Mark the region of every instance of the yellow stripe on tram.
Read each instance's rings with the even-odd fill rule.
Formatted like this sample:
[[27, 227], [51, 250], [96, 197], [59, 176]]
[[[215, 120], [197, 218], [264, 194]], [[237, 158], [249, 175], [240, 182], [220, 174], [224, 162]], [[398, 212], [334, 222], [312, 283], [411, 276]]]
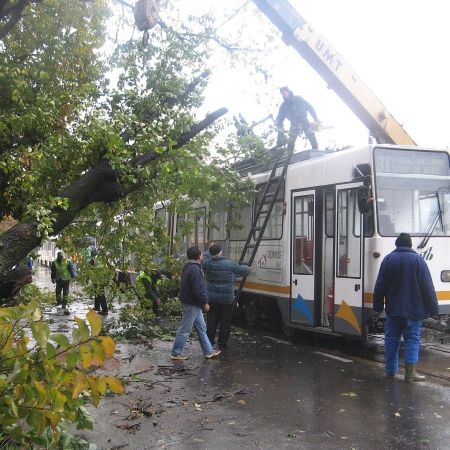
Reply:
[[[290, 294], [290, 286], [281, 286], [277, 285], [246, 281], [244, 287], [246, 289], [248, 289], [288, 295]], [[437, 291], [436, 293], [438, 301], [450, 301], [450, 291]], [[364, 304], [373, 304], [373, 293], [367, 292], [364, 295]]]
[[[450, 301], [450, 291], [436, 291], [436, 294], [438, 301]], [[364, 303], [368, 304], [372, 304], [373, 302], [373, 293], [367, 293], [367, 291], [364, 295]]]
[[281, 286], [270, 284], [260, 283], [248, 281], [246, 281], [244, 285], [244, 289], [249, 289], [262, 291], [274, 293], [285, 294], [289, 295], [290, 293], [290, 286]]

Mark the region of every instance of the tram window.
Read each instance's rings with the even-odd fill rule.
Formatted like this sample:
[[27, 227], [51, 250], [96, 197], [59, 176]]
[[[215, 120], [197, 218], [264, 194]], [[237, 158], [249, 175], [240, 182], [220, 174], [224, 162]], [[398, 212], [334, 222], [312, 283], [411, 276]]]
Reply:
[[374, 232], [374, 215], [373, 204], [372, 204], [369, 209], [368, 213], [363, 216], [364, 224], [364, 235], [365, 237], [369, 237], [373, 236]]
[[335, 199], [335, 193], [331, 191], [325, 193], [325, 233], [327, 237], [334, 237], [334, 221], [335, 205], [334, 207]]
[[294, 274], [304, 274], [313, 275], [313, 267], [314, 243], [313, 239], [314, 235], [314, 220], [313, 209], [311, 212], [311, 205], [313, 205], [313, 196], [309, 195], [295, 198], [294, 207], [294, 228], [295, 232], [293, 253], [294, 257]]
[[173, 229], [174, 225], [175, 215], [173, 211], [169, 211], [168, 214], [168, 225], [167, 229], [168, 233], [168, 236], [172, 236], [174, 231]]
[[206, 240], [206, 208], [201, 208], [196, 211], [196, 223], [197, 235], [196, 244], [200, 249], [204, 249], [205, 244]]
[[406, 232], [418, 236], [423, 236], [433, 229], [432, 235], [450, 236], [450, 193], [449, 189], [450, 171], [448, 153], [444, 152], [416, 150], [397, 150], [378, 148], [375, 151], [375, 172], [377, 207], [377, 221], [379, 234], [383, 236], [395, 236], [400, 232]]
[[209, 222], [209, 241], [216, 241], [225, 240], [226, 238], [227, 211], [222, 211], [220, 212], [211, 212]]
[[[278, 191], [277, 198], [275, 203], [264, 232], [263, 237], [264, 240], [275, 239], [281, 239], [282, 235], [284, 210], [283, 200], [284, 202], [284, 182]], [[257, 187], [259, 191], [255, 204], [255, 213], [261, 202], [265, 187], [265, 183]], [[261, 213], [257, 226], [262, 226], [265, 219], [265, 215]], [[276, 184], [271, 183], [267, 192], [267, 193], [271, 193], [275, 192]], [[268, 209], [270, 205], [270, 200], [265, 202], [262, 208], [264, 209]]]
[[360, 222], [361, 215], [358, 210], [356, 202], [356, 189], [345, 189], [338, 192], [338, 235], [339, 237], [337, 251], [337, 276], [342, 277], [359, 278], [361, 269], [361, 238], [356, 233], [355, 224]]
[[188, 235], [187, 242], [188, 240], [188, 248], [195, 245], [204, 250], [206, 234], [206, 207], [196, 209], [194, 213], [188, 214], [187, 220], [191, 227], [192, 231]]
[[[160, 237], [164, 236], [165, 240], [169, 236], [171, 231], [170, 228], [170, 223], [171, 215], [168, 211], [166, 207], [162, 207], [155, 210], [155, 231]], [[169, 243], [167, 241], [167, 248], [169, 247]]]
[[[282, 201], [277, 201], [274, 205], [264, 232], [263, 239], [267, 240], [272, 239], [281, 239], [282, 236], [283, 218], [284, 209]], [[264, 223], [265, 216], [261, 215], [257, 225], [260, 226]]]
[[188, 248], [193, 246], [194, 244], [195, 246], [195, 231], [196, 233], [195, 226], [195, 214], [188, 214], [186, 217], [186, 225], [189, 229], [189, 231], [187, 235], [186, 234], [187, 246]]
[[[374, 216], [373, 203], [370, 203], [369, 207], [368, 212], [363, 215], [364, 227], [364, 236], [369, 237], [373, 236], [374, 230]], [[356, 202], [354, 206], [356, 209], [354, 215], [354, 234], [356, 237], [360, 237], [360, 224], [359, 215], [360, 213]]]
[[166, 209], [167, 208], [163, 207], [158, 209], [155, 211], [155, 216], [156, 222], [158, 222], [160, 224], [165, 224], [166, 222]]
[[346, 238], [348, 231], [348, 209], [347, 205], [348, 201], [348, 190], [344, 191], [339, 191], [339, 208], [338, 212], [339, 218], [339, 237]]
[[186, 221], [186, 217], [176, 214], [175, 221], [174, 231], [173, 235], [173, 239], [172, 254], [176, 256], [181, 257], [185, 255], [187, 249], [186, 226], [187, 226]]
[[246, 240], [250, 231], [252, 223], [252, 207], [249, 205], [242, 208], [232, 208], [231, 213], [229, 227], [230, 225], [230, 240]]

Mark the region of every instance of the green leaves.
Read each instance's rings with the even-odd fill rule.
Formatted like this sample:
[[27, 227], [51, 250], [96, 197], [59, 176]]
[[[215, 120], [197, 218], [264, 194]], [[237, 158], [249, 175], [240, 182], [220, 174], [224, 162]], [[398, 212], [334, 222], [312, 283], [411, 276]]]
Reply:
[[40, 348], [45, 348], [47, 343], [47, 341], [50, 335], [50, 330], [47, 324], [46, 324], [42, 322], [31, 323], [31, 328], [33, 337]]
[[70, 342], [68, 338], [65, 335], [61, 334], [55, 334], [51, 336], [51, 340], [52, 340], [59, 345], [58, 346], [62, 349], [65, 350], [70, 346]]
[[[202, 132], [181, 148], [174, 146], [199, 119], [198, 115], [207, 81], [209, 43], [217, 41], [212, 33], [211, 17], [188, 17], [180, 23], [170, 23], [157, 33], [152, 33], [148, 45], [143, 45], [141, 37], [121, 43], [108, 62], [103, 56], [106, 14], [106, 1], [34, 2], [32, 11], [23, 18], [23, 25], [8, 36], [0, 50], [0, 179], [6, 178], [0, 187], [0, 221], [5, 215], [36, 224], [36, 235], [42, 240], [57, 233], [59, 242], [71, 254], [80, 250], [75, 241], [83, 235], [94, 236], [113, 261], [122, 252], [134, 251], [139, 260], [150, 258], [168, 246], [167, 237], [154, 221], [152, 205], [158, 200], [173, 199], [174, 208], [189, 196], [191, 201], [202, 200], [239, 193], [234, 174], [223, 170], [215, 161], [225, 161], [230, 153], [223, 150], [219, 159], [210, 154], [216, 151], [211, 143], [217, 130]], [[98, 174], [98, 184], [85, 191], [81, 177]], [[66, 225], [82, 208], [82, 215], [74, 224]], [[213, 177], [221, 188], [215, 192], [211, 188]], [[136, 163], [150, 154], [146, 166]], [[102, 278], [102, 285], [112, 282], [110, 276]], [[91, 281], [92, 291], [100, 285]], [[98, 202], [87, 207], [85, 201]], [[110, 64], [116, 69], [112, 78]], [[129, 229], [140, 231], [131, 236]]]
[[[40, 320], [41, 315], [35, 303], [11, 308], [0, 308], [0, 433], [10, 433], [17, 443], [23, 445], [42, 444], [41, 438], [48, 432], [55, 443], [62, 439], [59, 424], [64, 420], [76, 423], [77, 428], [87, 428], [92, 429], [93, 423], [83, 405], [88, 397], [95, 405], [108, 390], [116, 394], [123, 394], [123, 387], [120, 381], [112, 376], [100, 377], [84, 371], [101, 365], [114, 354], [115, 346], [113, 339], [106, 336], [99, 336], [102, 326], [101, 319], [93, 310], [88, 313], [86, 322], [80, 318], [76, 318], [77, 327], [74, 341], [70, 341], [68, 337], [61, 333], [51, 334], [49, 326]], [[31, 328], [31, 341], [24, 331]], [[26, 425], [19, 420], [25, 418]]]

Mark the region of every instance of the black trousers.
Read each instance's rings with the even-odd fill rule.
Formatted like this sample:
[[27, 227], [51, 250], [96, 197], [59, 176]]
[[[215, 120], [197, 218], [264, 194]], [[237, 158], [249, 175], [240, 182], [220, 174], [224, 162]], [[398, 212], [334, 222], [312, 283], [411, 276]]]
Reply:
[[218, 346], [223, 348], [226, 347], [229, 339], [234, 306], [233, 304], [217, 304], [211, 303], [209, 312], [207, 314], [207, 334], [212, 346], [213, 344], [214, 346], [217, 329], [219, 328]]
[[96, 295], [94, 298], [94, 309], [98, 311], [99, 310], [101, 309], [103, 312], [107, 312], [108, 310], [108, 308], [106, 298], [104, 294], [100, 295]]
[[302, 132], [304, 132], [309, 141], [311, 145], [312, 149], [318, 149], [318, 143], [315, 134], [312, 130], [309, 122], [305, 122], [307, 123], [291, 124], [289, 135], [290, 142], [293, 138], [295, 143], [297, 136], [301, 136]]
[[[68, 299], [69, 291], [69, 287], [70, 283], [69, 280], [63, 280], [59, 279], [61, 280], [56, 280], [56, 284], [55, 291], [56, 301], [57, 305], [62, 305], [63, 308], [66, 308]], [[62, 300], [61, 297], [61, 292], [62, 294]]]

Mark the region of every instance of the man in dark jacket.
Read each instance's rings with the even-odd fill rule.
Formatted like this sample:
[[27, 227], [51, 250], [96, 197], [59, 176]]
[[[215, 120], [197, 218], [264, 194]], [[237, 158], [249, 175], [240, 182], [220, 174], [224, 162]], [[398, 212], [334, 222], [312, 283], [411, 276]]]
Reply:
[[374, 294], [373, 310], [377, 314], [382, 312], [385, 304], [386, 319], [385, 330], [385, 367], [387, 376], [394, 376], [398, 369], [398, 354], [401, 336], [403, 335], [405, 350], [404, 354], [405, 362], [405, 382], [422, 381], [425, 377], [417, 374], [415, 368], [419, 359], [420, 341], [420, 333], [423, 320], [431, 316], [435, 316], [439, 314], [437, 299], [431, 276], [427, 265], [423, 258], [412, 249], [411, 235], [402, 232], [395, 241], [396, 249], [383, 259], [375, 285]]
[[208, 337], [212, 345], [214, 345], [217, 328], [219, 327], [218, 345], [220, 349], [226, 349], [229, 338], [234, 305], [234, 283], [237, 277], [241, 277], [250, 273], [250, 267], [241, 265], [226, 259], [222, 254], [221, 246], [217, 244], [212, 244], [209, 248], [209, 252], [205, 252], [205, 259], [203, 263], [203, 268], [205, 273], [206, 285], [210, 306], [207, 318], [207, 331]]
[[110, 275], [110, 273], [107, 267], [99, 261], [98, 256], [98, 250], [94, 248], [91, 251], [91, 258], [90, 263], [91, 269], [89, 274], [91, 278], [92, 283], [92, 287], [94, 294], [94, 310], [99, 314], [104, 316], [108, 315], [108, 306], [105, 291], [106, 284], [105, 283], [106, 278]]
[[290, 121], [289, 142], [293, 139], [294, 141], [303, 131], [310, 142], [313, 149], [318, 149], [318, 145], [316, 137], [308, 118], [308, 112], [312, 117], [317, 125], [319, 122], [316, 112], [310, 103], [301, 97], [294, 95], [292, 91], [287, 87], [281, 87], [280, 91], [283, 97], [283, 102], [280, 107], [276, 120], [276, 124], [279, 130], [278, 137], [277, 146], [283, 145], [283, 139], [284, 133], [283, 124], [286, 118]]
[[[68, 315], [67, 304], [69, 292], [70, 279], [76, 277], [75, 268], [73, 263], [65, 259], [62, 252], [58, 252], [56, 260], [53, 261], [51, 265], [51, 280], [54, 285], [56, 283], [55, 291], [56, 301], [56, 307], [61, 305], [64, 314]], [[61, 291], [62, 293], [62, 300], [61, 297]]]
[[178, 329], [173, 346], [171, 354], [171, 359], [178, 360], [185, 360], [189, 358], [182, 355], [186, 342], [194, 326], [196, 331], [201, 347], [206, 358], [212, 358], [218, 356], [221, 352], [213, 348], [206, 333], [206, 326], [202, 311], [208, 312], [209, 308], [208, 299], [201, 267], [202, 257], [201, 250], [195, 246], [189, 248], [187, 252], [188, 261], [184, 266], [182, 271], [180, 292], [179, 296], [183, 310], [180, 328]]

